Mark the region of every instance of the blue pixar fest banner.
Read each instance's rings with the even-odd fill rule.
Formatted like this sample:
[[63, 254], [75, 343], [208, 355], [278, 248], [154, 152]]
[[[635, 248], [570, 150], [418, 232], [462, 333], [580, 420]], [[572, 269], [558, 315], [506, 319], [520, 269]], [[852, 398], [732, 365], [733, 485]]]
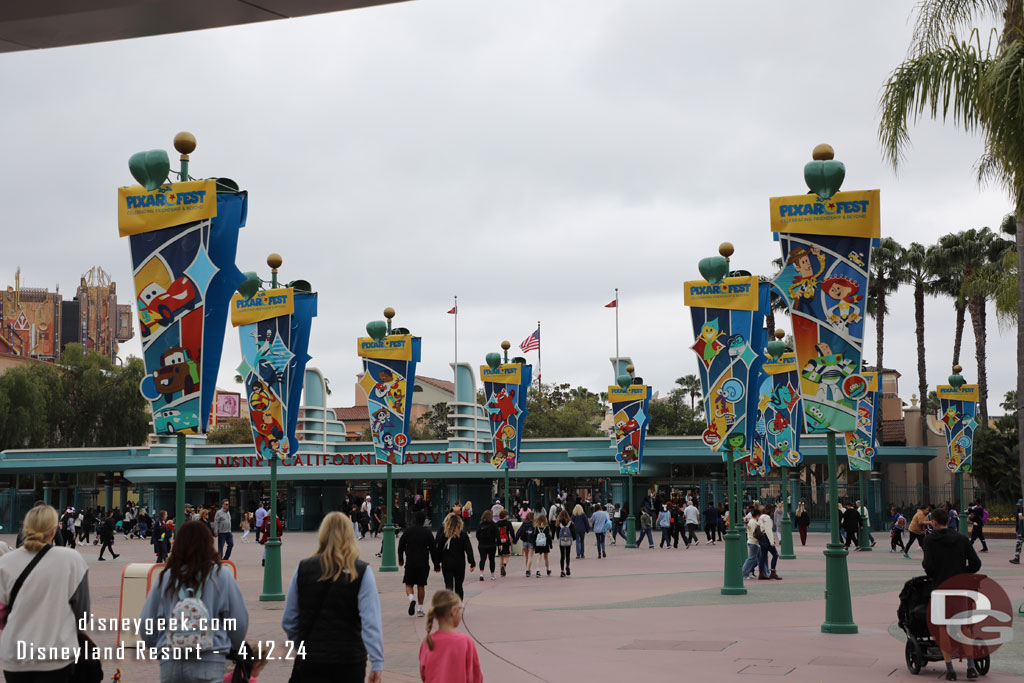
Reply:
[[517, 469], [524, 423], [528, 412], [526, 406], [528, 389], [532, 381], [532, 366], [514, 362], [499, 364], [494, 367], [487, 365], [480, 366], [480, 375], [483, 386], [485, 400], [484, 406], [487, 413], [492, 443], [491, 465], [498, 469]]
[[800, 450], [800, 438], [802, 430], [802, 407], [799, 370], [795, 353], [784, 353], [776, 360], [767, 360], [763, 363], [757, 389], [757, 408], [755, 422], [756, 435], [752, 454], [747, 466], [748, 474], [766, 475], [772, 467], [796, 467], [804, 460]]
[[702, 436], [703, 442], [716, 452], [725, 448], [732, 451], [737, 460], [746, 461], [751, 454], [757, 405], [756, 382], [763, 360], [760, 350], [765, 344], [764, 318], [768, 308], [768, 286], [760, 286], [756, 276], [726, 278], [716, 285], [705, 281], [686, 282], [684, 286], [684, 303], [690, 307], [695, 340], [691, 347], [697, 356], [707, 427]]
[[[950, 385], [940, 385], [936, 387], [940, 405], [940, 417], [947, 444], [947, 468], [951, 473], [970, 472], [973, 465], [973, 441], [974, 433], [979, 424], [977, 420], [977, 407], [980, 395], [979, 386], [974, 384], [961, 384], [960, 386]], [[958, 376], [954, 375], [951, 379], [951, 383]]]
[[845, 446], [850, 470], [869, 472], [873, 469], [873, 464], [877, 451], [877, 430], [879, 418], [879, 405], [880, 401], [879, 384], [879, 376], [877, 372], [864, 372], [863, 376], [867, 382], [867, 392], [857, 400], [857, 427], [855, 431], [844, 434]]
[[651, 387], [643, 384], [632, 384], [625, 387], [614, 385], [608, 387], [608, 400], [611, 405], [616, 443], [616, 460], [619, 464], [621, 474], [639, 474], [642, 466], [642, 459], [646, 436], [650, 420], [649, 406], [652, 393]]
[[382, 334], [380, 338], [360, 337], [357, 342], [357, 353], [363, 360], [364, 373], [359, 383], [367, 398], [372, 440], [374, 444], [377, 464], [402, 464], [405, 457], [405, 450], [409, 443], [410, 413], [412, 406], [412, 390], [414, 386], [416, 365], [420, 359], [421, 339], [408, 334]]
[[251, 427], [257, 454], [268, 460], [275, 457], [285, 459], [296, 455], [299, 444], [295, 434], [306, 366], [309, 360], [308, 349], [312, 320], [317, 314], [317, 294], [288, 287], [257, 292], [250, 300], [237, 293], [232, 300], [232, 324], [238, 327], [242, 359], [238, 372], [244, 379], [247, 394]]
[[857, 426], [858, 402], [868, 392], [868, 382], [860, 372], [866, 311], [866, 299], [870, 253], [873, 242], [879, 237], [878, 190], [861, 192], [838, 192], [828, 199], [819, 198], [815, 193], [770, 199], [771, 227], [781, 244], [784, 267], [773, 283], [788, 305], [792, 320], [796, 355], [801, 374], [800, 389], [804, 402], [805, 427], [809, 433], [854, 432]]
[[141, 392], [151, 405], [157, 434], [205, 433], [212, 405], [231, 297], [245, 277], [234, 264], [239, 230], [246, 223], [247, 197], [246, 192], [217, 192], [215, 180], [165, 184], [148, 191], [141, 186], [118, 188], [119, 233], [129, 239], [144, 362], [147, 374], [141, 384]]

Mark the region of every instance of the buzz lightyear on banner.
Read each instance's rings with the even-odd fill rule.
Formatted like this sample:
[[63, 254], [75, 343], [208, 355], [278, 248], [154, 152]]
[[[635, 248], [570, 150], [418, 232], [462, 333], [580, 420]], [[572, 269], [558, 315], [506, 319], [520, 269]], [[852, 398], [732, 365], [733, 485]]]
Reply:
[[872, 242], [871, 237], [782, 233], [778, 235], [782, 247], [784, 267], [773, 283], [788, 305], [792, 316], [796, 353], [801, 374], [800, 391], [804, 400], [806, 430], [812, 433], [856, 431], [857, 402], [866, 392], [866, 380], [857, 372], [861, 366], [869, 257]]
[[400, 368], [406, 365], [404, 361], [364, 358], [365, 373], [359, 384], [366, 394], [370, 421], [371, 436], [376, 450], [378, 464], [401, 464], [408, 439], [406, 428], [408, 418], [406, 411], [407, 381]]

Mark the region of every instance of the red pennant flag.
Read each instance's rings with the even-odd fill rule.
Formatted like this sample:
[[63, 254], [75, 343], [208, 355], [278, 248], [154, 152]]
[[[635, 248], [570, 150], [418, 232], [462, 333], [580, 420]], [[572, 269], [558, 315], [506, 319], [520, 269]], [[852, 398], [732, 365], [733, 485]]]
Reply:
[[609, 308], [616, 308], [617, 306], [617, 300], [612, 300], [610, 303], [605, 305], [604, 307]]
[[458, 306], [454, 307], [447, 312], [449, 314], [456, 314], [457, 312], [457, 307]]

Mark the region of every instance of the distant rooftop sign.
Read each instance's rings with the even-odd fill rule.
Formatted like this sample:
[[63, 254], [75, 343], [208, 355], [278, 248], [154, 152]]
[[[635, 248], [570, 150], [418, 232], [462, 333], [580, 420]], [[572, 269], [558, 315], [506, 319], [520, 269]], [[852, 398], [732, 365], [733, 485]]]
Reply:
[[77, 45], [199, 30], [319, 14], [398, 2], [407, 0], [262, 0], [258, 3], [235, 0], [91, 0], [88, 4], [77, 0], [51, 0], [47, 2], [0, 2], [0, 53]]

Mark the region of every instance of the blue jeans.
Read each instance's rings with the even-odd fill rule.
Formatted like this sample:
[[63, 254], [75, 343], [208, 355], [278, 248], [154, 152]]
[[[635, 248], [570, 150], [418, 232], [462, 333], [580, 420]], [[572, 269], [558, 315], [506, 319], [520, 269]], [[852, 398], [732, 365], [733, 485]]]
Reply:
[[617, 535], [622, 537], [624, 541], [628, 540], [624, 531], [624, 522], [619, 521], [615, 523], [612, 530], [612, 542], [614, 543]]
[[601, 532], [595, 532], [596, 543], [599, 554], [600, 555], [605, 553], [605, 533]]
[[758, 544], [747, 543], [748, 553], [748, 557], [742, 566], [741, 573], [743, 577], [748, 576], [758, 564], [760, 556], [760, 550]]
[[640, 533], [637, 542], [638, 546], [641, 542], [645, 535], [648, 539], [649, 547], [654, 547], [652, 531], [651, 527], [647, 527], [642, 529]]
[[[218, 552], [221, 556], [222, 560], [229, 560], [233, 547], [233, 534], [230, 532], [222, 532], [218, 534]], [[224, 546], [227, 545], [227, 554], [224, 553]]]
[[[767, 575], [775, 571], [779, 556], [778, 552], [775, 545], [769, 544], [759, 549], [761, 550], [759, 564], [759, 568], [761, 572]], [[768, 558], [770, 554], [772, 556], [772, 560], [770, 569], [769, 571]]]
[[576, 553], [578, 557], [584, 557], [584, 549], [585, 533], [578, 533], [576, 539]]
[[160, 678], [162, 683], [222, 683], [225, 670], [224, 658], [214, 659], [171, 659], [160, 661]]

